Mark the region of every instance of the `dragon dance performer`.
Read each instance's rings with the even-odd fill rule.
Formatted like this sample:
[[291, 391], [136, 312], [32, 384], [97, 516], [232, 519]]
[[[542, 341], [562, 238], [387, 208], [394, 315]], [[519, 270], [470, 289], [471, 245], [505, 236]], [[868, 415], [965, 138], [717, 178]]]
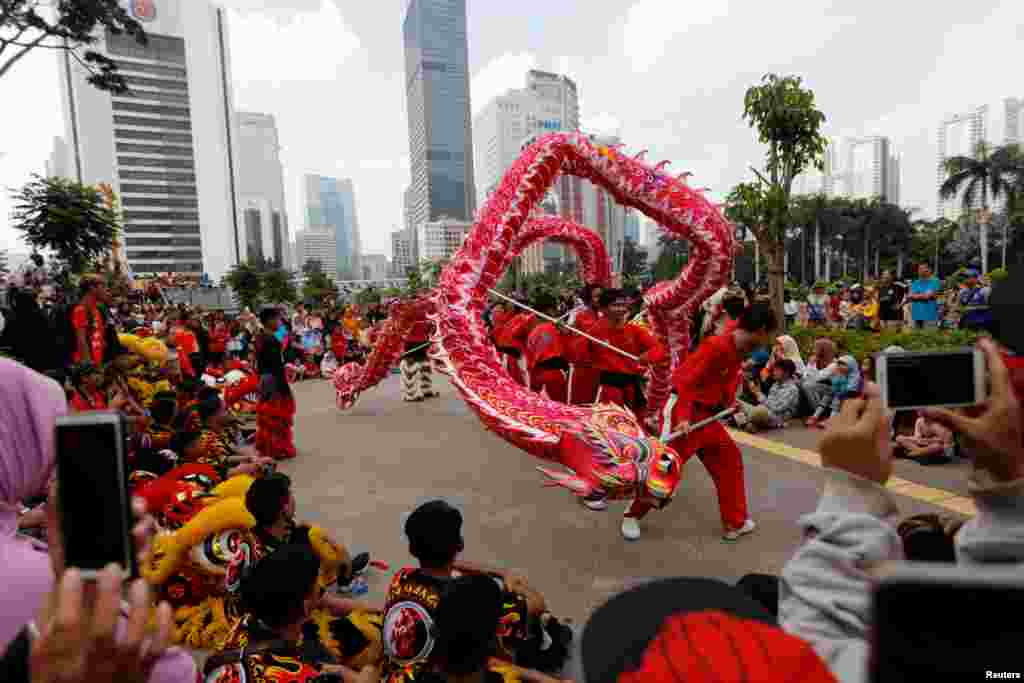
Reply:
[[532, 314], [526, 313], [518, 313], [507, 304], [503, 304], [494, 315], [494, 325], [493, 336], [496, 348], [505, 360], [505, 367], [512, 379], [523, 386], [527, 385], [526, 379], [519, 361], [523, 354], [526, 340], [532, 321]]
[[433, 390], [431, 365], [428, 353], [429, 349], [428, 345], [434, 324], [428, 320], [423, 319], [416, 322], [410, 331], [406, 341], [405, 354], [400, 364], [403, 400], [407, 402], [419, 402], [425, 399], [437, 397], [439, 394]]
[[[565, 404], [568, 400], [568, 386], [567, 377], [569, 366], [564, 354], [563, 334], [553, 322], [535, 319], [536, 323], [527, 337], [525, 351], [530, 380], [530, 390], [537, 392], [546, 391], [548, 398]], [[539, 312], [552, 317], [557, 316], [557, 303], [553, 297], [547, 296], [539, 299], [534, 306]]]
[[[591, 404], [595, 402], [600, 382], [600, 370], [594, 367], [588, 362], [573, 363], [571, 376], [570, 401], [573, 405]], [[574, 327], [586, 330], [594, 326], [600, 320], [601, 316], [599, 301], [603, 291], [601, 287], [594, 285], [588, 285], [581, 290], [580, 296], [586, 309], [577, 312], [568, 323]]]
[[[663, 411], [662, 438], [689, 425], [717, 414], [735, 404], [743, 359], [755, 348], [770, 344], [778, 323], [769, 303], [759, 302], [747, 308], [734, 323], [729, 323], [723, 335], [708, 337], [672, 374], [673, 395]], [[756, 525], [748, 515], [742, 456], [738, 447], [720, 422], [714, 422], [689, 435], [680, 436], [668, 444], [680, 455], [683, 464], [696, 453], [714, 481], [717, 490], [721, 517], [724, 529], [723, 541], [732, 542], [753, 531]], [[639, 520], [652, 508], [648, 503], [635, 503], [627, 512], [622, 527], [624, 537], [632, 541], [640, 537]]]
[[292, 432], [296, 405], [286, 377], [282, 345], [275, 334], [280, 324], [280, 312], [268, 307], [260, 312], [260, 320], [263, 330], [257, 341], [257, 370], [260, 375], [260, 399], [257, 405], [257, 426], [255, 446], [261, 455], [277, 459], [292, 458], [296, 456]]
[[600, 372], [597, 402], [611, 403], [627, 408], [640, 418], [646, 406], [642, 384], [646, 366], [663, 361], [668, 358], [668, 351], [664, 344], [641, 326], [627, 324], [633, 296], [624, 290], [608, 289], [601, 294], [600, 303], [607, 314], [588, 328], [579, 328], [584, 332], [630, 354], [640, 357], [637, 362], [581, 336], [570, 343], [573, 360], [584, 363], [589, 362]]

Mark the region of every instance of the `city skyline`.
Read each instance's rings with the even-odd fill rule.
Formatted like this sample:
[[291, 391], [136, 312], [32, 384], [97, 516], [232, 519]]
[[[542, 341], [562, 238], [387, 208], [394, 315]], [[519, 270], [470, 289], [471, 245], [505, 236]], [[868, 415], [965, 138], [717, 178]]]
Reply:
[[[522, 1], [512, 6], [470, 1], [467, 15], [470, 92], [474, 113], [492, 97], [522, 85], [523, 73], [534, 68], [568, 75], [581, 87], [581, 124], [589, 130], [620, 133], [628, 151], [649, 150], [648, 160], [671, 159], [671, 172], [693, 171], [694, 182], [720, 199], [735, 183], [750, 179], [749, 165], [761, 162], [762, 150], [741, 116], [743, 91], [768, 71], [801, 75], [828, 117], [824, 132], [830, 136], [888, 136], [900, 153], [902, 165], [901, 205], [921, 208], [925, 218], [934, 212], [938, 121], [950, 114], [986, 104], [995, 109], [1006, 97], [1022, 97], [1020, 87], [980, 66], [976, 46], [986, 44], [995, 63], [1012, 63], [1021, 53], [1024, 8], [1018, 3], [989, 0], [924, 14], [907, 5], [866, 1], [812, 9], [794, 0], [740, 10], [723, 3], [711, 3], [695, 13], [674, 3], [647, 0], [595, 3]], [[238, 109], [271, 113], [277, 117], [291, 229], [299, 229], [303, 215], [301, 179], [305, 172], [352, 179], [358, 190], [366, 251], [390, 253], [390, 231], [402, 223], [402, 191], [410, 180], [402, 35], [403, 3], [337, 3], [325, 0], [226, 0], [235, 98]], [[0, 142], [0, 187], [18, 187], [44, 168], [55, 136], [63, 133], [52, 55], [32, 53], [0, 81], [0, 93], [20, 104], [5, 111], [5, 118], [19, 133]], [[18, 247], [9, 223], [10, 199], [0, 192], [0, 249]], [[906, 28], [913, 25], [913, 48], [894, 61], [887, 50], [863, 51], [863, 44], [909, 45]], [[756, 61], [743, 52], [724, 48], [769, 36]], [[867, 80], [870, 73], [885, 73], [885, 79]]]

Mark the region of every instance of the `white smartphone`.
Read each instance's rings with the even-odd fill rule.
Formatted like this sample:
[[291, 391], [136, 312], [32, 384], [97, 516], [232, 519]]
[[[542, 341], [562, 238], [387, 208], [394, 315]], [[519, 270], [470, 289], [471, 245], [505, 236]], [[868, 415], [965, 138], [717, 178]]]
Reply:
[[1024, 634], [1024, 626], [1019, 618], [1024, 606], [1024, 574], [1016, 567], [992, 565], [970, 567], [936, 563], [896, 563], [886, 569], [874, 593], [869, 682], [876, 683], [915, 681], [1019, 679], [1023, 668], [1020, 647]]
[[85, 579], [94, 579], [100, 570], [112, 562], [118, 564], [132, 577], [138, 576], [135, 546], [132, 535], [133, 515], [131, 510], [126, 461], [126, 442], [127, 426], [122, 415], [115, 411], [98, 411], [59, 417], [56, 424], [58, 499], [65, 562], [66, 566], [78, 568]]
[[931, 407], [964, 407], [976, 405], [985, 400], [987, 393], [987, 367], [984, 354], [979, 349], [967, 348], [949, 352], [904, 352], [879, 354], [876, 358], [876, 377], [880, 390], [884, 409], [895, 411], [910, 410]]

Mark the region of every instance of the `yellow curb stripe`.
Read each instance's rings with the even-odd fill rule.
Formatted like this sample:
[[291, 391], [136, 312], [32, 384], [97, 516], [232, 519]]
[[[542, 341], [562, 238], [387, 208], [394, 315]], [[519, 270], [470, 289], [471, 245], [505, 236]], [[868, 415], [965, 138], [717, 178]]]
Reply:
[[[885, 487], [895, 493], [944, 508], [957, 513], [971, 516], [977, 513], [972, 499], [947, 490], [930, 487], [897, 477], [892, 477]], [[730, 434], [737, 443], [818, 468], [822, 467], [819, 454], [813, 451], [807, 450], [738, 430], [729, 430]]]

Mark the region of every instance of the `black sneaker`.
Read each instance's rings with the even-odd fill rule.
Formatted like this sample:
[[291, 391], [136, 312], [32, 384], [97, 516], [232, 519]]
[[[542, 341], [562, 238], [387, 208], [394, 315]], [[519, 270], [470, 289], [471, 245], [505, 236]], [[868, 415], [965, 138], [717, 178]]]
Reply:
[[370, 563], [370, 556], [368, 552], [363, 552], [352, 558], [352, 575], [354, 576], [365, 572]]

